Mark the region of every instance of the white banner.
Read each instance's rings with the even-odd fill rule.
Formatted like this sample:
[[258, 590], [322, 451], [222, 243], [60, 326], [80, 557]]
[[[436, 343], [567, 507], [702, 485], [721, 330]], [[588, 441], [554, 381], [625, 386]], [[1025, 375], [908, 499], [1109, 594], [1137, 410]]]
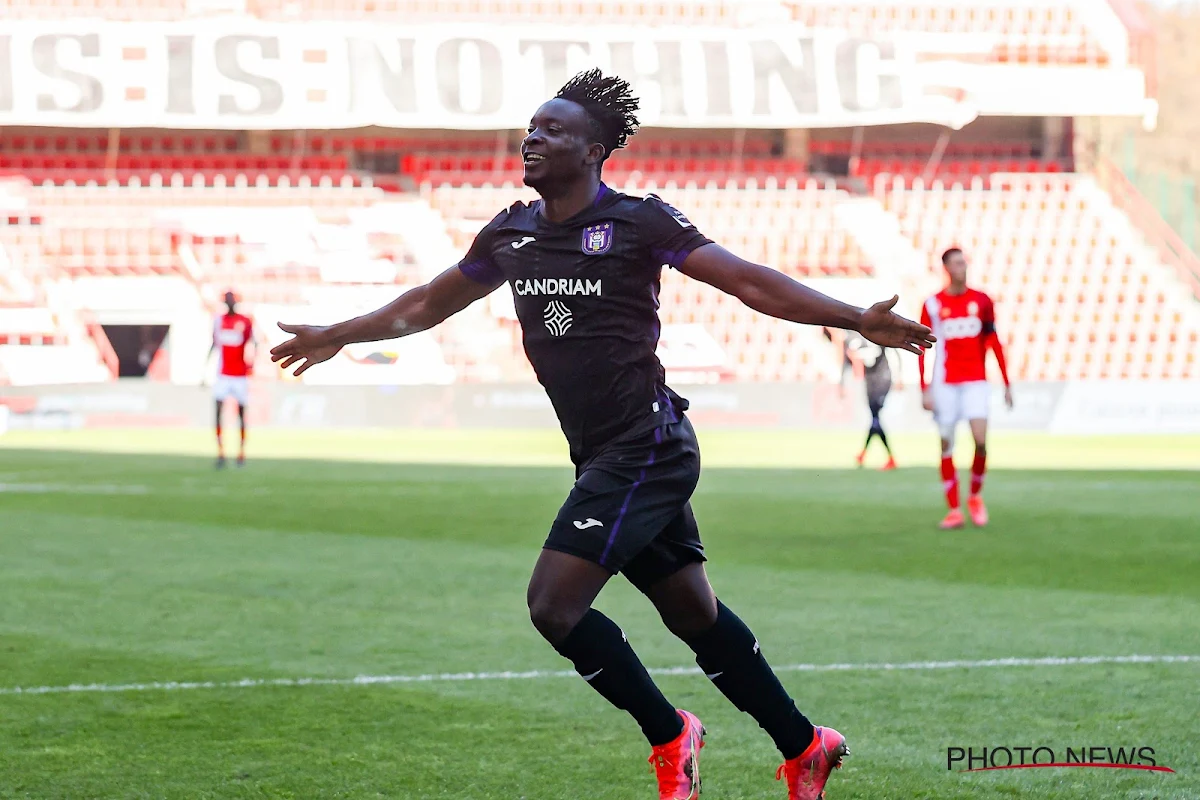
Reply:
[[1080, 434], [1106, 433], [1137, 434], [1200, 433], [1200, 381], [1072, 381], [1067, 384], [1049, 428], [1051, 433]]
[[393, 128], [518, 129], [576, 71], [595, 66], [630, 79], [642, 100], [642, 122], [652, 126], [742, 128], [831, 127], [926, 122], [961, 127], [976, 116], [961, 86], [945, 85], [953, 69], [923, 70], [913, 48], [902, 39], [861, 39], [843, 33], [790, 26], [751, 29], [445, 25], [387, 25], [356, 23], [272, 23], [240, 18], [170, 23], [30, 21], [0, 23], [0, 125], [230, 129], [329, 129], [376, 125]]

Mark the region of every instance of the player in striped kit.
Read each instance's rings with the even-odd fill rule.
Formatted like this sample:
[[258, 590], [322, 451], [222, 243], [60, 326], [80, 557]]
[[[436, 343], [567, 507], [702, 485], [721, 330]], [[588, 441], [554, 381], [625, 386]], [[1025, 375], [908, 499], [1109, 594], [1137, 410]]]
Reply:
[[213, 342], [209, 352], [210, 358], [214, 351], [218, 353], [218, 375], [213, 387], [215, 403], [215, 428], [218, 451], [216, 466], [219, 470], [226, 465], [222, 434], [222, 409], [225, 401], [232, 398], [237, 402], [240, 427], [239, 452], [236, 463], [240, 467], [245, 465], [246, 419], [249, 388], [248, 378], [251, 373], [256, 347], [252, 319], [237, 312], [235, 294], [230, 291], [225, 293], [223, 300], [228, 310], [214, 320]]
[[979, 527], [988, 524], [988, 513], [981, 494], [986, 468], [987, 450], [986, 443], [990, 396], [986, 375], [986, 353], [993, 350], [1005, 387], [1005, 403], [1012, 409], [1013, 397], [1002, 346], [995, 329], [994, 305], [988, 294], [966, 287], [967, 262], [960, 248], [950, 248], [941, 257], [949, 279], [947, 287], [927, 300], [921, 313], [921, 323], [931, 327], [937, 339], [933, 382], [927, 384], [924, 353], [919, 356], [920, 377], [925, 409], [934, 412], [941, 439], [941, 472], [949, 510], [940, 526], [943, 530], [961, 528], [964, 524], [957, 473], [953, 459], [954, 433], [960, 419], [968, 421], [975, 443], [968, 507], [972, 522]]

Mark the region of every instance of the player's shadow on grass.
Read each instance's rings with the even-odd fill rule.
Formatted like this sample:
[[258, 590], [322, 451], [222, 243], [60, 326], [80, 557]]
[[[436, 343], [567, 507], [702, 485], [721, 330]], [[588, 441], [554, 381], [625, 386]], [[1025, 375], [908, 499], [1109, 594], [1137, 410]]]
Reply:
[[[995, 470], [986, 489], [993, 517], [990, 527], [945, 533], [936, 529], [943, 501], [931, 468], [907, 468], [890, 473], [829, 469], [740, 469], [707, 467], [693, 501], [705, 543], [716, 564], [737, 563], [790, 569], [881, 574], [944, 581], [1200, 597], [1200, 553], [1194, 543], [1194, 522], [1200, 515], [1195, 472]], [[529, 549], [531, 562], [573, 480], [570, 468], [454, 465], [256, 458], [243, 470], [214, 471], [211, 460], [202, 457], [8, 449], [0, 451], [0, 518], [16, 513], [154, 521], [174, 525], [373, 536]]]

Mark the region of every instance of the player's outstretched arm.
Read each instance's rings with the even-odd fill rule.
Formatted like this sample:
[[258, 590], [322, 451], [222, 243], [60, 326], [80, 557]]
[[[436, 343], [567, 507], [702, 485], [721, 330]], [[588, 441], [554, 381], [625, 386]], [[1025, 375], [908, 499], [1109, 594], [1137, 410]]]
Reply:
[[878, 303], [865, 310], [841, 302], [797, 282], [775, 270], [743, 260], [716, 244], [706, 244], [692, 251], [680, 267], [681, 272], [738, 298], [750, 308], [773, 317], [803, 324], [819, 325], [857, 331], [870, 341], [885, 347], [893, 347], [917, 354], [935, 341], [929, 328], [892, 313], [899, 297]]
[[430, 329], [494, 290], [495, 286], [484, 285], [465, 276], [456, 265], [440, 274], [429, 283], [406, 292], [388, 305], [368, 314], [328, 326], [310, 326], [279, 323], [279, 327], [294, 336], [271, 350], [271, 360], [285, 370], [297, 364], [294, 374], [299, 375], [314, 365], [332, 358], [343, 346], [352, 343], [393, 339]]

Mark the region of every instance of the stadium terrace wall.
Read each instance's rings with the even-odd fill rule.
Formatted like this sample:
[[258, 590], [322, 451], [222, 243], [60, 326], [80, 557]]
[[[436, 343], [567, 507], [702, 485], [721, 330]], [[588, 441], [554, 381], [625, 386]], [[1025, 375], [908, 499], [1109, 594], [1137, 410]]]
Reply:
[[[253, 384], [249, 421], [256, 426], [327, 428], [396, 427], [451, 428], [521, 428], [556, 427], [556, 421], [542, 389], [535, 384], [464, 384], [447, 386], [373, 387], [319, 387], [272, 381]], [[992, 426], [1004, 429], [1086, 434], [1200, 432], [1200, 382], [1077, 382], [1020, 384], [1015, 389], [1018, 402], [1015, 411], [1004, 411], [999, 386], [994, 388]], [[0, 403], [8, 408], [9, 429], [57, 429], [136, 426], [205, 427], [211, 425], [212, 403], [207, 390], [137, 380], [103, 385], [0, 388]], [[860, 385], [849, 385], [843, 397], [835, 384], [712, 384], [675, 387], [693, 403], [689, 414], [698, 425], [715, 428], [862, 429], [870, 422]], [[914, 386], [891, 395], [883, 416], [890, 430], [931, 431], [932, 423]]]

